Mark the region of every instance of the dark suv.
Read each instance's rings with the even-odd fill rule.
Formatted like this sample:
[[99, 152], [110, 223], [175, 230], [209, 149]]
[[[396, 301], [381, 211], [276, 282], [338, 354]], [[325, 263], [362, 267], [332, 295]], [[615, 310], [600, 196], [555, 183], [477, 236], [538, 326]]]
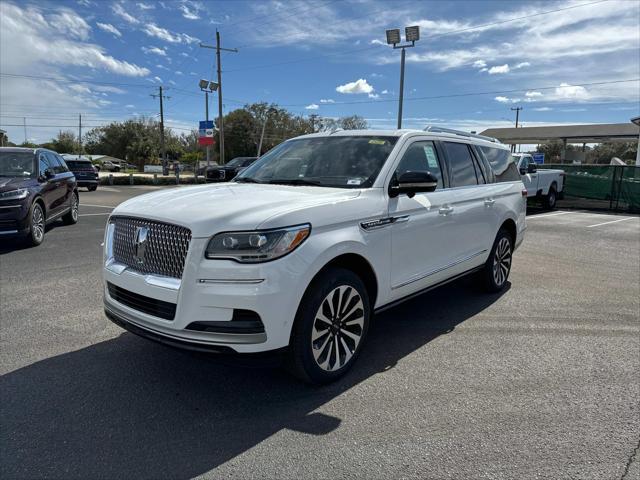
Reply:
[[6, 147], [0, 149], [0, 240], [12, 236], [24, 236], [31, 245], [38, 245], [43, 242], [46, 224], [60, 218], [67, 224], [75, 224], [78, 219], [78, 205], [79, 201], [76, 178], [69, 170], [62, 157], [56, 153], [45, 149], [38, 149]]
[[98, 186], [99, 180], [97, 171], [89, 160], [67, 158], [65, 161], [66, 165], [76, 178], [79, 187], [86, 187], [90, 191], [95, 191]]

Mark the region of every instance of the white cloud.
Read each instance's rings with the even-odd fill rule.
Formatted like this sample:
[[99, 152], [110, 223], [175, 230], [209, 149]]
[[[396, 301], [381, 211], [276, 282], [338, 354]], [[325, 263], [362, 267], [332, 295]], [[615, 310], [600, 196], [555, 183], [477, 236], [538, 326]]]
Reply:
[[86, 40], [88, 39], [91, 28], [84, 19], [77, 15], [73, 10], [67, 9], [62, 9], [57, 13], [50, 15], [49, 18], [50, 25], [57, 29], [58, 31], [67, 35], [68, 36], [82, 40]]
[[378, 99], [379, 97], [380, 96], [376, 93], [369, 93], [368, 96], [368, 98], [374, 99]]
[[335, 103], [335, 100], [331, 99], [320, 99], [320, 103], [323, 104], [330, 104]]
[[313, 103], [311, 104], [306, 106], [305, 109], [310, 110], [318, 110], [320, 106], [314, 103]]
[[383, 89], [385, 90], [382, 90], [381, 94], [385, 95], [390, 93], [389, 92], [387, 89]]
[[550, 111], [554, 110], [550, 107], [540, 107], [532, 109], [535, 111], [542, 112]]
[[378, 39], [374, 39], [370, 41], [370, 44], [375, 45], [380, 45], [385, 46], [387, 45], [386, 42], [384, 42]]
[[366, 79], [361, 78], [353, 82], [350, 82], [343, 85], [339, 85], [336, 89], [337, 92], [345, 94], [361, 94], [365, 93], [368, 94], [374, 92], [374, 88], [368, 83]]
[[155, 64], [156, 68], [157, 68], [165, 70], [169, 70], [170, 69], [160, 64]]
[[590, 96], [588, 91], [584, 87], [580, 86], [573, 86], [567, 83], [561, 83], [559, 87], [555, 88], [555, 96], [561, 99], [584, 100], [588, 99]]
[[159, 76], [154, 76], [153, 79], [154, 80], [159, 83], [160, 83], [164, 82], [162, 80]]
[[522, 68], [529, 67], [531, 64], [529, 62], [522, 62], [517, 64], [512, 68], [516, 69], [520, 69]]
[[510, 103], [511, 101], [508, 97], [502, 96], [498, 96], [493, 99], [496, 101], [502, 103]]
[[493, 66], [488, 69], [488, 73], [491, 75], [496, 74], [505, 74], [510, 72], [510, 68], [508, 64], [504, 64], [504, 65], [497, 66]]
[[183, 75], [183, 72], [178, 70], [177, 69], [174, 73], [177, 75]]
[[136, 4], [141, 10], [146, 10], [155, 9], [155, 6], [151, 4], [147, 4], [140, 2]]
[[142, 46], [141, 49], [145, 54], [153, 54], [165, 57], [167, 53], [165, 49], [158, 47], [153, 46], [147, 47]]
[[187, 34], [181, 33], [175, 33], [161, 27], [159, 27], [153, 23], [145, 25], [143, 29], [144, 33], [150, 36], [155, 37], [170, 43], [180, 43], [189, 44], [199, 42], [198, 39]]
[[84, 41], [79, 42], [60, 32], [60, 24], [54, 26], [37, 6], [24, 8], [8, 3], [3, 3], [0, 18], [0, 31], [2, 35], [0, 43], [0, 57], [2, 61], [3, 70], [20, 73], [46, 70], [46, 66], [76, 66], [107, 71], [117, 74], [129, 76], [148, 76], [149, 70], [132, 63], [117, 59], [105, 53], [105, 49], [101, 46]]
[[125, 104], [125, 108], [135, 108], [135, 105], [131, 104], [127, 104], [126, 106]]
[[102, 30], [108, 33], [112, 34], [116, 37], [121, 37], [122, 34], [115, 26], [111, 25], [113, 24], [96, 22], [96, 25]]
[[80, 84], [70, 84], [68, 88], [75, 92], [80, 93], [91, 93], [91, 91], [87, 86]]
[[173, 85], [176, 85], [176, 82], [172, 80], [169, 80], [169, 83]]
[[483, 68], [487, 66], [487, 63], [483, 60], [477, 60], [471, 65], [475, 68], [479, 68], [477, 69]]
[[528, 91], [525, 93], [525, 97], [532, 98], [536, 98], [541, 97], [543, 96], [542, 92], [536, 91]]
[[191, 20], [196, 20], [200, 19], [199, 11], [203, 9], [203, 8], [199, 3], [186, 0], [184, 0], [182, 4], [178, 7], [181, 11], [184, 18]]
[[114, 14], [120, 17], [129, 23], [135, 25], [141, 23], [138, 19], [131, 15], [124, 9], [123, 5], [119, 3], [112, 4], [112, 10]]
[[189, 54], [185, 52], [181, 52], [180, 55], [184, 57], [189, 57]]

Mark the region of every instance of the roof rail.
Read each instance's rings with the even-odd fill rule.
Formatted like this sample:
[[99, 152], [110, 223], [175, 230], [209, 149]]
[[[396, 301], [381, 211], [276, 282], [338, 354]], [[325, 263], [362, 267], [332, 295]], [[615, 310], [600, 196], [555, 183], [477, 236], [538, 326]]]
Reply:
[[442, 133], [448, 133], [456, 135], [474, 138], [480, 139], [488, 141], [495, 143], [500, 143], [498, 139], [491, 137], [475, 134], [453, 129], [430, 125], [423, 130], [427, 132]]

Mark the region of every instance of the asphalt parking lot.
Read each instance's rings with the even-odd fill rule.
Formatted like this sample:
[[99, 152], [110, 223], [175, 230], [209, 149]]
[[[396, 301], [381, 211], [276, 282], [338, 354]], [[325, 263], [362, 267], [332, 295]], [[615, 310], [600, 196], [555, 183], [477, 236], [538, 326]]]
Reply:
[[251, 368], [168, 349], [120, 330], [103, 315], [100, 271], [103, 228], [111, 208], [127, 198], [147, 192], [155, 187], [112, 187], [81, 193], [80, 222], [74, 226], [53, 225], [40, 248], [23, 249], [12, 243], [0, 246], [0, 478], [17, 478], [344, 478], [388, 479], [533, 478], [615, 479], [640, 477], [640, 217], [578, 211], [532, 212], [524, 245], [515, 254], [510, 287], [502, 294], [486, 295], [467, 278], [424, 295], [375, 317], [362, 357], [347, 378], [325, 388], [303, 385], [278, 368]]

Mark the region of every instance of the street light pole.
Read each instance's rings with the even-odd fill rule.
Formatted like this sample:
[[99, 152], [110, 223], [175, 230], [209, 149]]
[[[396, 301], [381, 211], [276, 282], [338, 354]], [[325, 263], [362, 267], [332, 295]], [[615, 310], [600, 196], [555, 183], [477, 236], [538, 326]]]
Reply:
[[[511, 110], [516, 112], [515, 128], [518, 128], [519, 124], [519, 112], [524, 108], [519, 106], [517, 107], [512, 107]], [[515, 152], [516, 148], [516, 146], [514, 143], [511, 147], [512, 152]]]
[[[205, 119], [208, 123], [209, 119], [209, 108], [208, 97], [208, 93], [209, 92], [205, 91]], [[206, 156], [207, 168], [209, 168], [210, 164], [210, 145], [206, 145]]]
[[404, 86], [404, 81], [405, 61], [406, 53], [405, 49], [415, 46], [415, 42], [419, 40], [419, 26], [412, 26], [410, 27], [405, 27], [405, 36], [406, 42], [412, 42], [402, 45], [398, 45], [401, 41], [400, 33], [399, 29], [386, 30], [387, 44], [393, 45], [393, 49], [401, 49], [401, 62], [400, 79], [399, 98], [398, 115], [397, 128], [402, 129], [403, 104]]

